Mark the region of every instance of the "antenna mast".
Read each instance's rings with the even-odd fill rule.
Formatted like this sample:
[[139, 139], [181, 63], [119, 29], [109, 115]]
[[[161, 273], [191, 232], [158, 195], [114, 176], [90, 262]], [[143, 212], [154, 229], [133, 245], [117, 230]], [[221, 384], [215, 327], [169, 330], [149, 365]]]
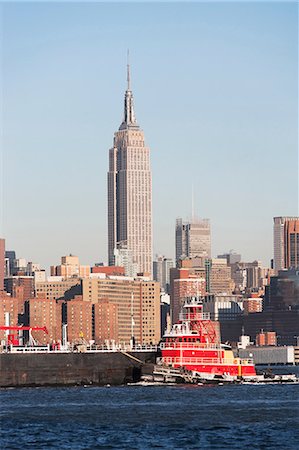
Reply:
[[192, 182], [192, 190], [191, 205], [191, 218], [193, 224], [195, 219], [194, 208], [194, 185]]
[[129, 48], [127, 51], [127, 90], [130, 91], [130, 70], [129, 55]]

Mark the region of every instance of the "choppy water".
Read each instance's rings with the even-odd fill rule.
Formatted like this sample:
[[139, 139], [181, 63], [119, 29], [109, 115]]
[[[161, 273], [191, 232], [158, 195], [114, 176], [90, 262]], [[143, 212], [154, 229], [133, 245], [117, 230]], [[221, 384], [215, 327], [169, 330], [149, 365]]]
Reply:
[[299, 385], [235, 385], [231, 386], [209, 386], [98, 387], [5, 389], [0, 392], [1, 429], [0, 449], [19, 449], [149, 449], [153, 448], [170, 449], [271, 449], [295, 450], [299, 449]]

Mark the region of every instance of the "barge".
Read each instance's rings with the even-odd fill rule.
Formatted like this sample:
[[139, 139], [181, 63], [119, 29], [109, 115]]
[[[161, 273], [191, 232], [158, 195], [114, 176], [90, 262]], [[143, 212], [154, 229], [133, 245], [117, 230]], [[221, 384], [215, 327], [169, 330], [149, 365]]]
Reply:
[[100, 386], [109, 385], [120, 385], [140, 381], [142, 375], [152, 373], [157, 353], [156, 349], [150, 347], [138, 348], [127, 351], [118, 349], [110, 350], [88, 350], [84, 352], [54, 351], [41, 350], [24, 347], [18, 351], [0, 353], [0, 388], [11, 387], [58, 386], [95, 385]]

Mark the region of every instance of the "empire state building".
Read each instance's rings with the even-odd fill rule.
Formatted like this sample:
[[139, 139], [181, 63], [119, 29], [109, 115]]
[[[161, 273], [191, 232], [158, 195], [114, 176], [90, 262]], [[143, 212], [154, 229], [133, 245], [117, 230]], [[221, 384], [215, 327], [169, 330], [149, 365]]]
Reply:
[[117, 132], [115, 132], [113, 146], [109, 151], [108, 194], [108, 249], [109, 265], [114, 265], [114, 249], [119, 248], [127, 248], [131, 253], [133, 262], [137, 264], [137, 271], [142, 272], [152, 273], [152, 187], [150, 165], [150, 150], [145, 145], [143, 132], [137, 123], [134, 111], [133, 96], [130, 85], [130, 68], [128, 64], [127, 69], [127, 87], [124, 100], [124, 118]]

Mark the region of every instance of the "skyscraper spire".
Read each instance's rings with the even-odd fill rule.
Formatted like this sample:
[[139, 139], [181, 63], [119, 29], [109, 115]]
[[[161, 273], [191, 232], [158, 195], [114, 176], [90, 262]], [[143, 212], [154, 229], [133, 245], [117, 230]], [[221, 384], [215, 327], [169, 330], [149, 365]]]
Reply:
[[119, 128], [119, 130], [129, 129], [130, 128], [139, 129], [139, 127], [136, 120], [135, 115], [134, 109], [133, 94], [131, 90], [130, 68], [129, 59], [129, 51], [128, 49], [127, 58], [127, 89], [125, 93], [124, 106], [124, 118]]
[[130, 70], [129, 55], [129, 48], [127, 51], [127, 91], [130, 91]]
[[194, 185], [192, 182], [192, 190], [191, 205], [191, 217], [192, 223], [193, 223], [195, 219], [194, 208]]

